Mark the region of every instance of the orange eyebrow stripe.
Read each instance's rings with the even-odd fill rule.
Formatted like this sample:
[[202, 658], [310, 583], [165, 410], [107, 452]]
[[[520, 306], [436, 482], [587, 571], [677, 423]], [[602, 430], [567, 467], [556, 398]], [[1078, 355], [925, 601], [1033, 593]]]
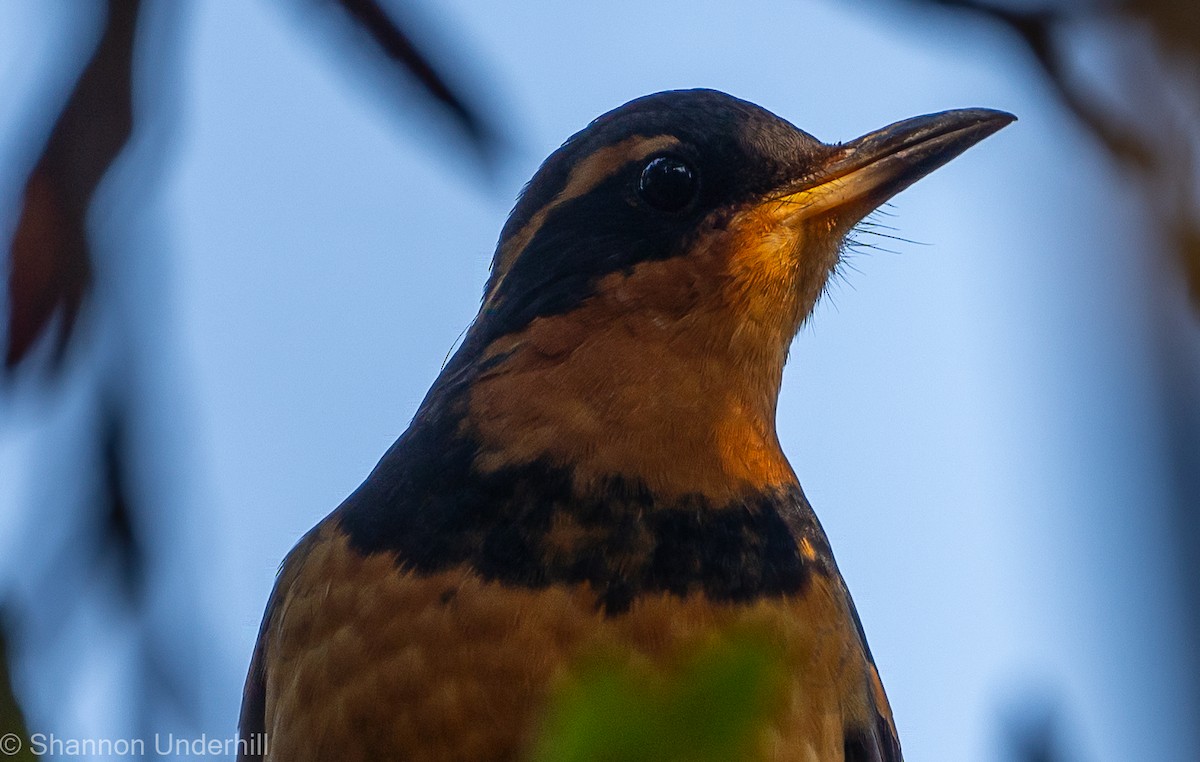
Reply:
[[521, 229], [501, 244], [494, 266], [497, 275], [491, 290], [486, 296], [485, 302], [491, 301], [519, 255], [534, 237], [554, 209], [589, 192], [629, 162], [638, 160], [678, 144], [678, 139], [667, 134], [652, 137], [636, 136], [599, 149], [581, 161], [573, 168], [563, 189], [537, 211]]

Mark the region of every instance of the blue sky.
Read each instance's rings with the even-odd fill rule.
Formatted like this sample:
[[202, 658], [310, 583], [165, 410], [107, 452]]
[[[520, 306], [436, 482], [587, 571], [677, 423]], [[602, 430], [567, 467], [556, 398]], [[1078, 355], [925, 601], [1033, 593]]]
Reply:
[[[847, 140], [900, 118], [954, 107], [983, 106], [1012, 110], [1021, 120], [899, 196], [882, 219], [919, 244], [859, 237], [894, 251], [858, 255], [794, 344], [779, 410], [780, 437], [833, 543], [883, 674], [909, 759], [996, 760], [1005, 717], [1030, 698], [1050, 696], [1086, 760], [1185, 759], [1186, 715], [1173, 659], [1181, 645], [1165, 553], [1164, 478], [1143, 312], [1136, 295], [1148, 290], [1137, 210], [1097, 148], [1053, 101], [1018, 48], [982, 27], [883, 3], [790, 2], [424, 3], [411, 10], [439, 36], [455, 28], [485, 99], [502, 115], [516, 151], [486, 180], [453, 141], [432, 135], [438, 117], [380, 103], [288, 3], [197, 0], [187, 4], [183, 45], [144, 76], [175, 102], [162, 133], [137, 135], [94, 219], [107, 269], [99, 288], [123, 294], [94, 327], [104, 347], [121, 343], [120, 325], [133, 326], [149, 414], [140, 431], [149, 451], [181, 454], [180, 466], [143, 484], [181, 539], [178, 579], [169, 573], [156, 587], [164, 607], [186, 587], [205, 632], [198, 674], [209, 708], [205, 729], [219, 735], [233, 726], [243, 673], [276, 566], [296, 539], [355, 487], [402, 429], [475, 309], [500, 225], [521, 185], [548, 152], [598, 114], [647, 91], [709, 86], [755, 101], [826, 141]], [[108, 698], [129, 689], [120, 670], [124, 634], [89, 629], [96, 613], [76, 620], [71, 658], [34, 660], [20, 673], [33, 724], [110, 733], [124, 721]], [[21, 510], [46, 499], [25, 475], [88, 403], [88, 375], [80, 370], [67, 385], [66, 403], [30, 402], [30, 390], [0, 411], [0, 496], [0, 557], [19, 560], [32, 530]], [[59, 46], [53, 12], [24, 0], [0, 10], [0, 92], [14, 94], [23, 120], [0, 116], [0, 149], [12, 154]], [[0, 180], [6, 229], [19, 182]], [[162, 151], [167, 169], [144, 177], [137, 165]], [[72, 501], [69, 478], [55, 499]]]

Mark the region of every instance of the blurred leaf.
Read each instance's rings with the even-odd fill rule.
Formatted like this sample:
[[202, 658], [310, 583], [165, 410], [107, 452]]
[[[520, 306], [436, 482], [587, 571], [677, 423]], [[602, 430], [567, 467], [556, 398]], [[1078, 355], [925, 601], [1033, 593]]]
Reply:
[[[1144, 217], [1145, 242], [1128, 250], [1130, 257], [1146, 257], [1168, 277], [1151, 279], [1142, 308], [1155, 334], [1153, 342], [1165, 457], [1170, 467], [1171, 523], [1180, 530], [1176, 559], [1187, 598], [1181, 602], [1194, 652], [1200, 637], [1200, 606], [1196, 606], [1200, 575], [1195, 548], [1200, 539], [1195, 507], [1200, 504], [1200, 369], [1195, 331], [1200, 317], [1200, 137], [1200, 3], [1189, 0], [913, 0], [921, 3], [972, 13], [1017, 36], [1029, 50], [1058, 99], [1099, 142], [1121, 172], [1122, 187], [1130, 188], [1133, 205]], [[1061, 750], [1050, 747], [1053, 736], [1033, 733], [1020, 760], [1060, 759]], [[1195, 728], [1200, 699], [1194, 674], [1186, 707]], [[1185, 285], [1191, 305], [1178, 298], [1178, 284]], [[1192, 747], [1200, 740], [1193, 732]]]
[[1200, 5], [1190, 0], [1125, 0], [1121, 7], [1128, 13], [1150, 23], [1161, 43], [1168, 49], [1176, 53], [1195, 54], [1200, 50]]
[[1016, 7], [977, 0], [930, 0], [938, 5], [973, 12], [1000, 23], [1020, 38], [1041, 68], [1061, 101], [1098, 138], [1115, 157], [1143, 168], [1149, 168], [1154, 162], [1153, 150], [1144, 137], [1099, 105], [1093, 93], [1079, 84], [1067, 68], [1060, 27], [1075, 16], [1089, 14], [1094, 10], [1091, 4], [1049, 3], [1046, 7], [1038, 8], [1023, 3]]
[[[1168, 241], [1174, 245], [1174, 261], [1164, 261], [1184, 278], [1196, 310], [1200, 315], [1200, 268], [1197, 264], [1195, 220], [1199, 211], [1195, 190], [1200, 158], [1200, 3], [1180, 0], [1127, 0], [1101, 4], [1079, 0], [1044, 0], [1040, 3], [997, 0], [920, 0], [930, 4], [970, 12], [998, 23], [1022, 39], [1059, 99], [1102, 144], [1113, 159], [1140, 176], [1143, 195], [1151, 210], [1168, 232], [1181, 231]], [[1103, 76], [1117, 97], [1103, 98], [1094, 82], [1097, 76], [1068, 65], [1072, 34], [1078, 23], [1103, 24], [1116, 33], [1107, 44], [1116, 61]], [[1147, 28], [1152, 34], [1139, 34]]]
[[101, 439], [101, 473], [104, 498], [102, 504], [96, 507], [102, 512], [103, 530], [98, 537], [100, 555], [105, 556], [109, 553], [115, 555], [120, 575], [121, 591], [127, 601], [135, 602], [141, 591], [145, 567], [145, 552], [140, 534], [135, 531], [127, 476], [132, 458], [126, 433], [128, 412], [122, 407], [111, 407], [106, 410], [100, 423], [99, 435]]
[[[1007, 756], [1013, 762], [1066, 762], [1079, 759], [1078, 748], [1070, 746], [1064, 739], [1062, 718], [1056, 704], [1044, 696], [1030, 695], [1019, 705], [1013, 708], [1005, 725]], [[1066, 753], [1067, 748], [1074, 748], [1075, 754]]]
[[1189, 292], [1193, 300], [1193, 306], [1200, 312], [1200, 225], [1193, 220], [1188, 219], [1178, 226], [1176, 233], [1175, 245], [1179, 253], [1183, 270], [1189, 286]]
[[39, 165], [30, 177], [25, 190], [22, 214], [13, 240], [9, 276], [10, 317], [5, 367], [10, 370], [20, 363], [55, 314], [60, 312], [61, 320], [56, 351], [61, 356], [90, 279], [90, 269], [80, 216], [65, 211], [62, 201], [64, 196], [53, 173]]
[[[26, 185], [21, 212], [13, 240], [8, 272], [9, 309], [5, 369], [9, 373], [20, 364], [57, 315], [59, 322], [55, 346], [55, 362], [61, 360], [91, 282], [92, 264], [86, 232], [86, 212], [97, 186], [129, 138], [132, 128], [132, 61], [140, 0], [110, 0], [102, 38], [67, 102]], [[415, 79], [425, 94], [443, 107], [481, 156], [491, 156], [498, 149], [497, 132], [416, 45], [411, 34], [393, 19], [377, 0], [337, 0], [338, 5], [372, 38], [384, 54]]]
[[92, 195], [130, 135], [132, 124], [131, 74], [134, 33], [140, 0], [109, 0], [104, 30], [96, 50], [77, 83], [27, 183], [21, 213], [14, 236], [8, 276], [9, 310], [5, 371], [12, 371], [23, 359], [57, 314], [61, 320], [56, 346], [56, 358], [61, 359], [90, 282], [91, 267], [86, 235], [86, 214]]
[[552, 703], [544, 729], [532, 758], [537, 762], [645, 762], [737, 760], [751, 756], [767, 714], [781, 697], [784, 684], [772, 668], [779, 661], [778, 654], [761, 639], [741, 638], [702, 649], [677, 668], [663, 672], [648, 666], [629, 666], [612, 658], [587, 665]]
[[362, 30], [367, 32], [384, 54], [415, 79], [426, 95], [443, 107], [481, 156], [488, 157], [498, 150], [497, 132], [463, 94], [450, 85], [448, 79], [417, 46], [411, 33], [391, 16], [378, 0], [336, 0]]

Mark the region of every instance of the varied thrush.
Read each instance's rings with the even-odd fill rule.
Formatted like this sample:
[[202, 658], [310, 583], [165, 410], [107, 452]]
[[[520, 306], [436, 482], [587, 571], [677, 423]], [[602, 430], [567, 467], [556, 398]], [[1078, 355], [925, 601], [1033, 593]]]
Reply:
[[714, 90], [661, 92], [632, 101], [596, 119], [547, 158], [525, 189], [501, 232], [480, 312], [404, 432], [358, 489], [304, 537], [286, 557], [268, 604], [246, 682], [240, 724], [246, 760], [515, 760], [528, 755], [553, 692], [590, 653], [606, 652], [653, 669], [730, 632], [756, 629], [777, 643], [787, 693], [766, 715], [755, 748], [758, 759], [898, 762], [902, 756], [891, 711], [851, 600], [823, 532], [776, 437], [776, 404], [789, 345], [827, 285], [848, 231], [881, 203], [1015, 118], [985, 109], [955, 110], [902, 121], [845, 144], [825, 144], [762, 108]]

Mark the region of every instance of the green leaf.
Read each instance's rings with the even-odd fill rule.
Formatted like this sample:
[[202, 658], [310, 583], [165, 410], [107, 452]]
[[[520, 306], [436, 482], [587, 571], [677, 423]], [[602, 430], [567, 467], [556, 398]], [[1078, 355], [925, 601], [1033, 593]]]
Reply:
[[779, 661], [778, 652], [760, 638], [740, 637], [695, 649], [678, 666], [664, 669], [606, 657], [581, 667], [572, 681], [553, 698], [542, 733], [531, 758], [535, 762], [626, 762], [683, 760], [704, 762], [751, 758], [773, 707], [781, 697], [783, 684], [773, 668]]

